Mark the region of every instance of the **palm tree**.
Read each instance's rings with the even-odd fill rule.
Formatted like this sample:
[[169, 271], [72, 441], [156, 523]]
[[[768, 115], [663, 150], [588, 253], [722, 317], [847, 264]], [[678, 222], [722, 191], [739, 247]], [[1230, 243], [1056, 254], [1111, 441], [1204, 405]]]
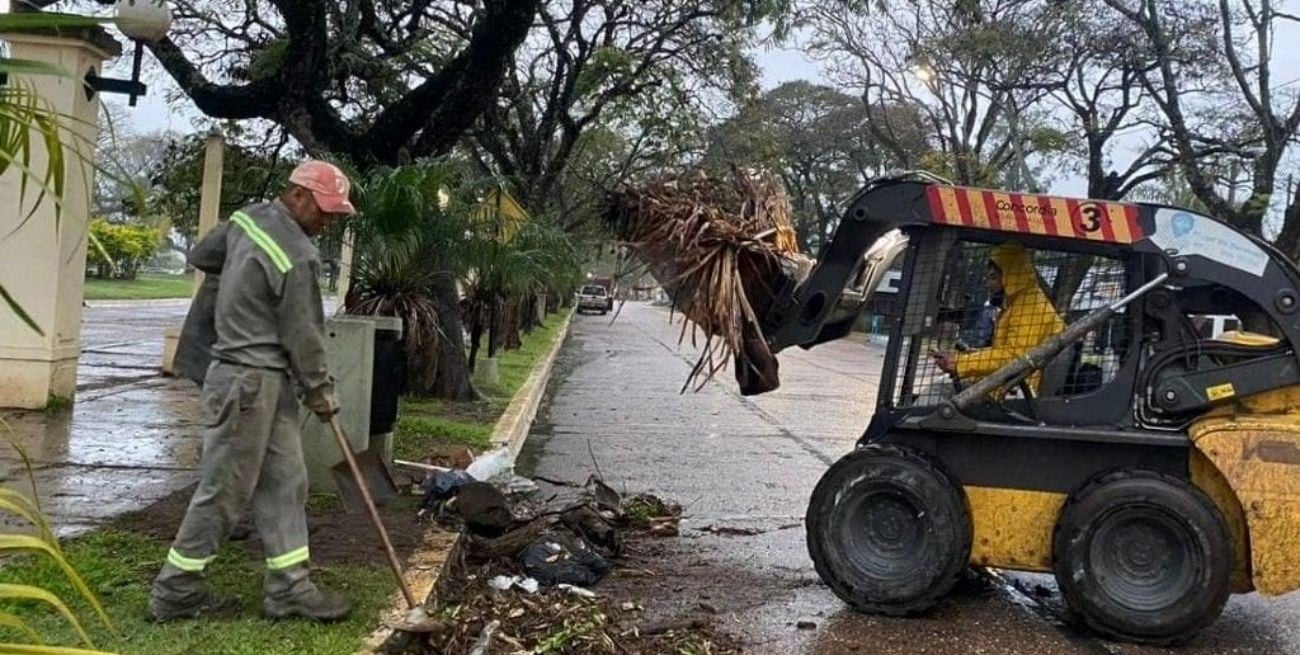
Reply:
[[377, 169], [362, 178], [354, 193], [360, 216], [350, 222], [354, 241], [353, 279], [344, 303], [347, 313], [395, 316], [403, 319], [405, 348], [409, 365], [406, 390], [419, 394], [465, 400], [478, 396], [468, 382], [459, 389], [439, 389], [439, 368], [445, 366], [466, 366], [459, 308], [444, 306], [435, 286], [453, 284], [461, 268], [459, 258], [465, 236], [465, 223], [457, 217], [460, 206], [450, 193], [462, 183], [459, 168], [447, 160], [436, 160], [395, 168]]
[[[472, 386], [454, 393], [434, 387], [443, 365], [472, 367], [485, 332], [490, 333], [488, 355], [494, 356], [504, 334], [516, 334], [520, 301], [577, 277], [577, 267], [573, 249], [560, 230], [529, 219], [508, 196], [500, 179], [469, 175], [455, 161], [435, 160], [399, 167], [371, 171], [358, 186], [356, 198], [360, 214], [352, 223], [354, 238], [353, 281], [344, 305], [349, 313], [393, 315], [405, 319], [406, 351], [412, 367], [408, 372], [407, 391], [417, 394], [465, 400], [479, 396]], [[464, 300], [456, 307], [441, 307], [433, 288], [437, 284], [456, 284]], [[465, 318], [471, 337], [468, 358], [464, 346], [461, 317]]]
[[470, 327], [470, 366], [474, 369], [483, 336], [487, 332], [488, 358], [496, 357], [499, 347], [517, 347], [522, 306], [544, 292], [557, 292], [577, 278], [578, 269], [576, 252], [567, 236], [555, 226], [523, 214], [500, 186], [493, 186], [483, 195], [486, 200], [477, 207], [472, 221], [471, 238], [465, 254], [469, 270], [466, 282], [465, 314]]

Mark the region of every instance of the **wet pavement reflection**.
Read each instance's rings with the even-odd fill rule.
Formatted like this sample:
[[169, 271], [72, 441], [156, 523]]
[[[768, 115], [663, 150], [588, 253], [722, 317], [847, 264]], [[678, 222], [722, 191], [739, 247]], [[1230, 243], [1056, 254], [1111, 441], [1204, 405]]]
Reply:
[[70, 407], [48, 412], [0, 412], [9, 427], [8, 437], [25, 451], [31, 463], [31, 473], [17, 452], [7, 444], [0, 447], [0, 482], [30, 494], [34, 490], [59, 536], [75, 536], [118, 514], [143, 507], [193, 482], [200, 449], [202, 418], [197, 389], [192, 382], [163, 377], [160, 372], [164, 329], [182, 323], [189, 300], [154, 302], [93, 303], [83, 311], [83, 355], [79, 365], [77, 400]]

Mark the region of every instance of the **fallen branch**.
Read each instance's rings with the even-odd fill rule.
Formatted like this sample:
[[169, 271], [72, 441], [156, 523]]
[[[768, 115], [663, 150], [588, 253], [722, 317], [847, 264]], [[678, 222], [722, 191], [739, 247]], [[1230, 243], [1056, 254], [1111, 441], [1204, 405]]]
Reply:
[[[699, 389], [734, 358], [743, 394], [774, 390], [779, 384], [776, 359], [761, 334], [759, 321], [775, 300], [783, 280], [807, 270], [809, 259], [799, 255], [789, 202], [782, 186], [774, 175], [734, 169], [732, 179], [722, 180], [699, 173], [634, 189], [623, 189], [610, 194], [607, 215], [619, 237], [673, 298], [673, 309], [691, 321], [691, 343], [696, 344], [697, 330], [705, 335], [702, 351], [683, 387]], [[684, 323], [678, 342], [685, 342], [688, 326]]]

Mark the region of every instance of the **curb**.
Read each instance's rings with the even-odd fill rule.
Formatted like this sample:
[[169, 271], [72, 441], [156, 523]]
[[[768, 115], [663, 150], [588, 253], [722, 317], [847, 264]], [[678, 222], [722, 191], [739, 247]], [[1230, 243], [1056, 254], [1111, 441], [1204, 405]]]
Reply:
[[85, 307], [116, 308], [138, 306], [152, 306], [175, 305], [183, 303], [188, 303], [193, 299], [187, 295], [186, 297], [168, 298], [140, 299], [116, 299], [94, 300], [83, 300]]
[[[556, 334], [549, 349], [517, 392], [494, 428], [491, 444], [493, 450], [504, 446], [509, 447], [513, 457], [517, 456], [525, 443], [548, 384], [557, 357], [567, 338], [575, 311], [570, 310]], [[413, 553], [404, 568], [404, 576], [414, 595], [426, 602], [435, 588], [447, 560], [459, 543], [460, 533], [452, 533], [432, 526], [425, 530], [423, 541], [425, 547]], [[396, 590], [380, 613], [381, 626], [366, 637], [357, 655], [381, 655], [381, 648], [394, 631], [385, 624], [401, 621], [408, 614], [407, 606], [400, 591]]]
[[509, 447], [512, 457], [517, 457], [522, 449], [538, 410], [559, 352], [565, 342], [574, 314], [571, 310], [554, 338], [550, 348], [519, 389], [495, 426], [491, 443], [493, 450], [503, 447]]

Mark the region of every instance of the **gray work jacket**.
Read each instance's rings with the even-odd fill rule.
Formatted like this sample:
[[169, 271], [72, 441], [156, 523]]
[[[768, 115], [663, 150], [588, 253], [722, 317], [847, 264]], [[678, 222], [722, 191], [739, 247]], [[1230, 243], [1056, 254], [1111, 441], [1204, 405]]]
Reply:
[[[213, 358], [236, 364], [291, 372], [304, 393], [324, 391], [330, 383], [325, 361], [323, 309], [318, 281], [321, 269], [319, 252], [279, 200], [248, 206], [232, 215], [229, 223], [216, 230], [201, 242], [190, 258], [197, 265], [208, 262], [224, 246], [224, 257], [215, 286], [211, 321], [195, 313], [206, 311], [198, 297], [192, 307], [178, 349], [193, 348], [208, 337]], [[212, 334], [204, 335], [204, 325], [212, 325]], [[194, 345], [185, 344], [188, 331]]]

